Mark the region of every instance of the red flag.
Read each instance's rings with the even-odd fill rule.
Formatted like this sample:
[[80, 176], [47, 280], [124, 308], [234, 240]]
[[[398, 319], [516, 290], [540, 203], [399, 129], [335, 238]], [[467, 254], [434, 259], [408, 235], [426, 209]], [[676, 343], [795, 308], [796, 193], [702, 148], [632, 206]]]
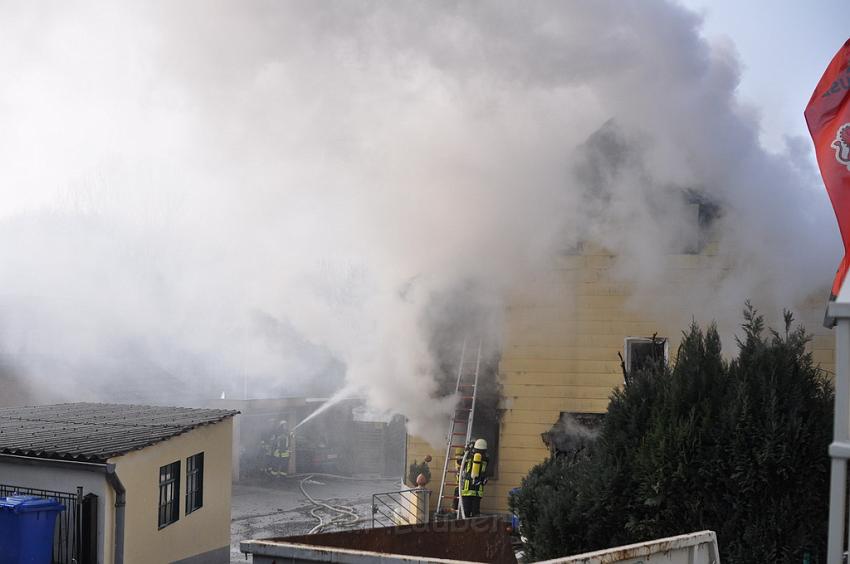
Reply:
[[814, 142], [819, 168], [836, 215], [845, 250], [845, 254], [839, 266], [832, 288], [832, 297], [837, 296], [848, 270], [848, 252], [850, 252], [850, 39], [848, 39], [831, 61], [818, 84], [805, 110], [804, 115], [811, 135]]

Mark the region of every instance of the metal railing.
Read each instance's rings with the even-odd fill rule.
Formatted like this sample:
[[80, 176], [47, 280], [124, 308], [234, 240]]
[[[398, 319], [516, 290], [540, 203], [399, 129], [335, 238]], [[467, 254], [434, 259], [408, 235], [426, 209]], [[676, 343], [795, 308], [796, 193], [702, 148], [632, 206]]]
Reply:
[[83, 495], [83, 487], [77, 487], [75, 492], [64, 492], [4, 484], [0, 484], [0, 497], [15, 495], [31, 495], [56, 500], [64, 505], [65, 509], [57, 515], [53, 547], [52, 564], [85, 564], [97, 561], [97, 496], [93, 494]]
[[372, 527], [389, 527], [394, 526], [427, 523], [429, 519], [429, 506], [431, 490], [420, 488], [414, 488], [397, 491], [373, 494], [372, 499]]

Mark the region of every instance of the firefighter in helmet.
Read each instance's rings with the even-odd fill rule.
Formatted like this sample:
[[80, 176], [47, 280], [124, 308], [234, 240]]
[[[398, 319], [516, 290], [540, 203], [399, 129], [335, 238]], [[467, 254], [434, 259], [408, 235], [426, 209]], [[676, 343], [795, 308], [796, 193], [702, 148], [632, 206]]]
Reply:
[[484, 486], [487, 482], [487, 469], [488, 461], [486, 440], [479, 438], [470, 446], [461, 470], [460, 493], [464, 518], [477, 517], [480, 513], [480, 503], [483, 496]]
[[290, 454], [289, 449], [289, 434], [286, 420], [281, 420], [269, 440], [262, 443], [266, 454], [266, 472], [273, 476], [287, 476], [289, 458]]

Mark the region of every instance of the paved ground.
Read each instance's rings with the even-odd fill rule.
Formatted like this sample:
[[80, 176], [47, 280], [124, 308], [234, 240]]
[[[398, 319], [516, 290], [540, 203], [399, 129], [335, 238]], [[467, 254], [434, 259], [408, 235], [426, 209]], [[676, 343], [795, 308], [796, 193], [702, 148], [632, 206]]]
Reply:
[[[305, 534], [319, 522], [309, 512], [315, 507], [302, 493], [299, 486], [302, 478], [282, 478], [272, 481], [234, 484], [233, 488], [231, 520], [231, 563], [246, 563], [245, 556], [239, 550], [239, 542], [246, 539], [276, 537]], [[305, 491], [315, 499], [334, 505], [352, 506], [364, 521], [360, 526], [368, 526], [371, 518], [371, 494], [397, 490], [401, 488], [399, 479], [374, 478], [364, 477], [353, 479], [336, 478], [317, 475], [305, 483]], [[321, 515], [330, 515], [324, 510]]]

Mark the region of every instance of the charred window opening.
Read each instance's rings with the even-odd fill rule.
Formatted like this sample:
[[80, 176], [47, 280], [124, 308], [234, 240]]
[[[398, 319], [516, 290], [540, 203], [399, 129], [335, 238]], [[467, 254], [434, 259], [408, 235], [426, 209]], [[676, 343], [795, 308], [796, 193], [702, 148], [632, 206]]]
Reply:
[[495, 369], [491, 374], [487, 374], [487, 378], [479, 382], [479, 393], [477, 398], [472, 431], [472, 440], [481, 438], [487, 441], [488, 474], [491, 479], [497, 478], [501, 411], [499, 410], [500, 392], [496, 384]]
[[542, 440], [553, 456], [577, 456], [586, 450], [596, 439], [602, 427], [605, 415], [604, 413], [569, 412], [561, 412], [559, 418], [550, 430], [542, 434]]
[[650, 367], [660, 363], [666, 363], [668, 359], [668, 342], [667, 338], [654, 336], [646, 338], [642, 337], [627, 337], [625, 340], [625, 366], [628, 373], [633, 373]]
[[683, 239], [684, 244], [682, 252], [686, 254], [700, 254], [712, 239], [712, 229], [715, 222], [720, 216], [720, 205], [710, 200], [700, 192], [688, 189], [685, 193], [686, 205], [686, 221], [690, 229]]

